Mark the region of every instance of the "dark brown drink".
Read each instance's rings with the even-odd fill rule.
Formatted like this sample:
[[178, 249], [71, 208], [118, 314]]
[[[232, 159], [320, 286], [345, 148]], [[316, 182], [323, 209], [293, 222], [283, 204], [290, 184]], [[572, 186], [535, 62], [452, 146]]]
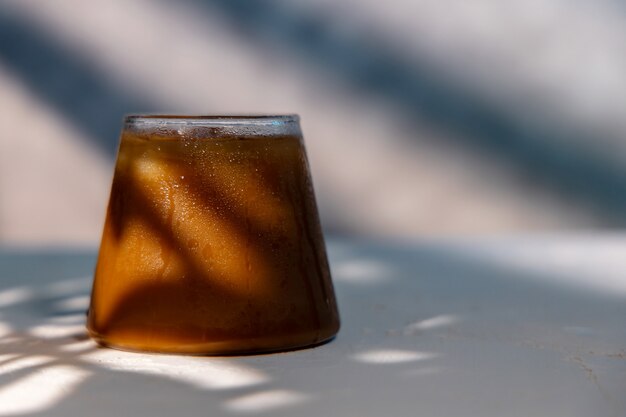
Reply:
[[155, 117], [127, 117], [121, 141], [94, 282], [88, 325], [91, 336], [101, 344], [125, 349], [202, 354], [227, 354], [280, 350], [316, 344], [333, 337], [339, 329], [338, 314], [304, 148], [296, 116], [227, 118]]

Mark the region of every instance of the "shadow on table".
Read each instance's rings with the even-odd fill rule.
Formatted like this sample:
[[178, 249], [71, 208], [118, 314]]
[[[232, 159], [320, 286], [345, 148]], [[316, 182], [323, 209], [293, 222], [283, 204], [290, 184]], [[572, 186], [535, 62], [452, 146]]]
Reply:
[[[491, 262], [492, 254], [482, 258], [462, 247], [428, 244], [412, 246], [354, 245], [343, 241], [330, 244], [333, 270], [344, 325], [337, 339], [315, 349], [256, 356], [206, 358], [125, 353], [96, 347], [86, 336], [83, 327], [94, 254], [48, 253], [2, 253], [0, 260], [4, 278], [0, 287], [0, 415], [92, 416], [127, 415], [176, 415], [180, 416], [257, 414], [288, 415], [414, 415], [416, 403], [425, 415], [440, 415], [442, 411], [458, 412], [463, 406], [472, 415], [492, 412], [496, 404], [487, 396], [498, 395], [514, 410], [523, 405], [529, 412], [545, 410], [545, 389], [559, 411], [578, 415], [576, 398], [561, 402], [558, 386], [564, 375], [541, 370], [554, 361], [568, 360], [582, 353], [566, 351], [558, 342], [570, 337], [582, 346], [592, 343], [583, 330], [600, 332], [617, 325], [626, 312], [624, 293], [606, 294], [572, 288], [565, 283], [530, 274], [517, 267]], [[532, 386], [518, 368], [526, 353], [528, 365], [545, 374]], [[596, 353], [624, 367], [615, 346], [608, 344], [596, 349]], [[525, 325], [547, 329], [544, 340], [526, 340]], [[614, 410], [623, 410], [623, 400], [614, 398], [601, 379], [595, 381], [600, 391], [608, 392]], [[511, 361], [510, 352], [502, 349], [502, 344], [517, 345], [521, 358]], [[580, 364], [572, 362], [571, 374], [585, 376]], [[525, 402], [540, 395], [535, 411]], [[516, 387], [526, 387], [525, 396], [516, 395]], [[558, 340], [550, 338], [555, 329], [563, 334]], [[590, 382], [580, 377], [581, 385]]]

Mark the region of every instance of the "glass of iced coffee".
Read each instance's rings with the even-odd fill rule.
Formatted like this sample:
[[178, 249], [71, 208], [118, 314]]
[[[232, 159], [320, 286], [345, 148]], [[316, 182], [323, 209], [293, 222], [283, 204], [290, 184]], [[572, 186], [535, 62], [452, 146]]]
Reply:
[[128, 350], [196, 354], [232, 354], [266, 352], [311, 346], [331, 339], [338, 331], [339, 319], [298, 116], [128, 116], [124, 122], [106, 219], [95, 274], [87, 327], [92, 338], [102, 345]]

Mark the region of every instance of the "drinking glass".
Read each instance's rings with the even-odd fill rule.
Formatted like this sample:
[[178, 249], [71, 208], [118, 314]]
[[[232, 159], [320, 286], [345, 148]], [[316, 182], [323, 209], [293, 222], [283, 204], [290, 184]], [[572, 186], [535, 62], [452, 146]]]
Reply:
[[137, 115], [125, 117], [95, 275], [87, 326], [91, 337], [103, 345], [126, 350], [197, 354], [231, 354], [264, 352], [312, 346], [331, 339], [339, 330], [339, 317], [298, 116], [193, 116]]

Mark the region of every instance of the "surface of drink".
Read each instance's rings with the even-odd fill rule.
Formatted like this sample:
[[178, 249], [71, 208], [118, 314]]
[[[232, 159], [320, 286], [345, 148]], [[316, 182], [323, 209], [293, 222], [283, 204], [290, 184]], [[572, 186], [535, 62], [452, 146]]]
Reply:
[[94, 281], [88, 324], [90, 335], [102, 344], [125, 349], [204, 354], [223, 354], [280, 350], [316, 344], [333, 337], [338, 330], [339, 320], [305, 152], [296, 116], [266, 124], [264, 119], [236, 119], [237, 127], [216, 123], [213, 118], [128, 118], [122, 134], [108, 209]]

